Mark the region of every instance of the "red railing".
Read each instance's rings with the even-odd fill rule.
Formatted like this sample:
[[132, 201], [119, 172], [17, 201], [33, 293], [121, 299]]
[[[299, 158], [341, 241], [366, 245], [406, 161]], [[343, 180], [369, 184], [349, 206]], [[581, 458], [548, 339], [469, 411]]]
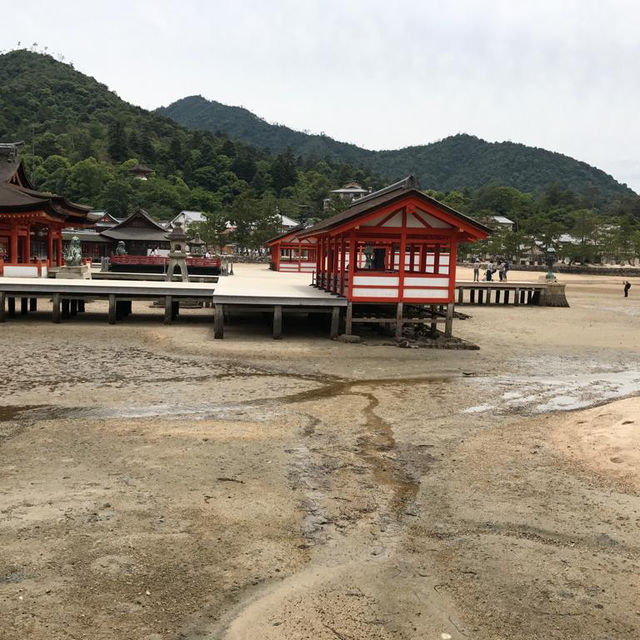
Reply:
[[[109, 259], [113, 264], [128, 265], [152, 265], [163, 266], [168, 263], [169, 258], [162, 256], [147, 256], [125, 255], [115, 255]], [[221, 258], [190, 257], [186, 257], [187, 266], [200, 267], [221, 267]]]

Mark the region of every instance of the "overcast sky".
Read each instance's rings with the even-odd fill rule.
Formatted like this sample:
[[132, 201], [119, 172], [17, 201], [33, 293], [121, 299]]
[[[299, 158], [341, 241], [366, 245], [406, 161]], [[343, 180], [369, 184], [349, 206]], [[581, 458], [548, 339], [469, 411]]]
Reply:
[[151, 109], [195, 93], [231, 105], [242, 105], [267, 120], [326, 135], [372, 149], [388, 149], [428, 143], [462, 131], [492, 141], [509, 140], [564, 153], [601, 168], [640, 193], [640, 3], [635, 0], [441, 0], [341, 0], [110, 0], [106, 2], [65, 0], [20, 2], [0, 0], [1, 19], [0, 50], [35, 42], [73, 62], [77, 69], [103, 82], [129, 102]]

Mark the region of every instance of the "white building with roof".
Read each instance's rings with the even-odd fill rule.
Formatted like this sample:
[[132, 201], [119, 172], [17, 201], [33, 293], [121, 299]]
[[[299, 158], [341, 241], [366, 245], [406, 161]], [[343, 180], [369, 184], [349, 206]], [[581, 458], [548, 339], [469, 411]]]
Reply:
[[490, 217], [491, 221], [500, 228], [502, 229], [515, 230], [515, 222], [505, 216], [499, 215], [495, 215]]
[[176, 222], [180, 222], [185, 232], [192, 223], [206, 222], [206, 217], [204, 213], [199, 211], [190, 211], [184, 210], [175, 216], [168, 224], [168, 228], [173, 228]]

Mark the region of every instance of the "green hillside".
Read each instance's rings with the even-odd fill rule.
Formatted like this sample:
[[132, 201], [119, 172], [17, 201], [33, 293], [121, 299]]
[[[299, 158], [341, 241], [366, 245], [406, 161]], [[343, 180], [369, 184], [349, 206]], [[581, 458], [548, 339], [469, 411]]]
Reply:
[[231, 137], [274, 152], [280, 152], [289, 147], [296, 153], [308, 157], [325, 157], [359, 166], [366, 166], [385, 178], [393, 180], [414, 172], [423, 187], [443, 191], [479, 188], [490, 184], [510, 186], [524, 192], [541, 193], [550, 183], [580, 194], [588, 194], [594, 201], [602, 203], [616, 197], [630, 195], [632, 191], [601, 170], [561, 154], [510, 142], [490, 143], [470, 135], [456, 135], [434, 143], [388, 151], [370, 151], [323, 136], [306, 134], [280, 125], [271, 125], [244, 108], [226, 106], [214, 101], [208, 101], [200, 96], [190, 96], [156, 111], [190, 128], [223, 133]]
[[[250, 244], [256, 245], [278, 227], [273, 214], [277, 210], [294, 218], [318, 216], [329, 190], [348, 180], [355, 179], [372, 188], [382, 185], [368, 170], [360, 170], [335, 162], [302, 160], [285, 151], [275, 155], [250, 145], [204, 131], [192, 131], [167, 118], [132, 105], [122, 100], [106, 86], [47, 55], [25, 50], [17, 50], [0, 56], [0, 141], [24, 141], [22, 152], [32, 179], [39, 189], [57, 192], [97, 208], [105, 208], [117, 216], [123, 216], [139, 205], [158, 218], [170, 219], [181, 210], [201, 210], [211, 215], [218, 229], [227, 220], [234, 220], [241, 228], [253, 230]], [[139, 162], [155, 169], [152, 179], [146, 182], [135, 179], [127, 169]], [[264, 234], [256, 232], [260, 225], [264, 225]]]

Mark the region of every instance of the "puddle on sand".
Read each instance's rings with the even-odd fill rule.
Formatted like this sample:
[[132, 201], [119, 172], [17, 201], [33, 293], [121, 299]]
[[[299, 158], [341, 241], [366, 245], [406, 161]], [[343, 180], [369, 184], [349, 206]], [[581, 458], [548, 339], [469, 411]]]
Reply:
[[[188, 416], [200, 420], [210, 419], [214, 420], [225, 419], [237, 420], [243, 417], [247, 418], [247, 404], [199, 404], [195, 405], [163, 404], [132, 407], [64, 407], [52, 405], [41, 405], [30, 407], [4, 407], [4, 409], [16, 409], [15, 413], [32, 420], [97, 419], [137, 419], [163, 417], [167, 418], [184, 416]], [[0, 421], [13, 418], [4, 418], [0, 407]], [[255, 421], [255, 415], [250, 420]]]
[[489, 402], [462, 409], [462, 413], [480, 413], [490, 411], [498, 413], [516, 412], [530, 414], [539, 414], [554, 411], [567, 411], [586, 408], [609, 401], [640, 393], [640, 370], [635, 368], [629, 370], [588, 372], [564, 376], [513, 376], [479, 377], [466, 380], [470, 384], [479, 386], [482, 390], [478, 395]]
[[22, 406], [6, 405], [4, 406], [0, 406], [0, 422], [5, 422], [14, 421], [21, 418], [23, 413], [29, 412], [35, 409], [41, 408], [46, 405], [26, 405]]

